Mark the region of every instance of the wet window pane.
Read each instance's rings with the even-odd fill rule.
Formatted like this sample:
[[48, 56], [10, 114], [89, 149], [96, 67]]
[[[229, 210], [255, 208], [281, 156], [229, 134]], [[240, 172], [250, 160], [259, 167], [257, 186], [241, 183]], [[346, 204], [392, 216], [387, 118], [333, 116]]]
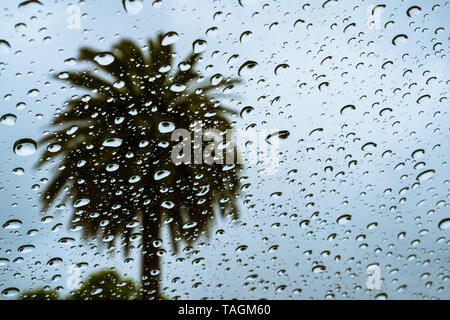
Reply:
[[262, 299], [449, 299], [449, 211], [449, 24], [450, 4], [446, 1], [292, 1], [222, 0], [212, 1], [154, 0], [77, 1], [5, 1], [1, 4], [0, 75], [0, 299]]

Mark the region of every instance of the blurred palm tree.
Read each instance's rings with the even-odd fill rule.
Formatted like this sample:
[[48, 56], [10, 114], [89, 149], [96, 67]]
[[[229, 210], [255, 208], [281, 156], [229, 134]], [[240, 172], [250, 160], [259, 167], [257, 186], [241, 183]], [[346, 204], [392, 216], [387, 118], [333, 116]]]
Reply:
[[[195, 123], [201, 122], [202, 130], [215, 128], [223, 131], [232, 127], [229, 118], [230, 111], [212, 96], [232, 87], [236, 80], [213, 77], [214, 81], [205, 83], [204, 78], [195, 71], [195, 66], [201, 56], [193, 52], [178, 67], [173, 64], [174, 53], [171, 45], [164, 45], [161, 33], [156, 40], [149, 40], [148, 45], [141, 48], [131, 40], [122, 40], [109, 52], [101, 52], [88, 48], [81, 48], [78, 60], [90, 63], [91, 67], [82, 71], [62, 72], [56, 77], [68, 83], [72, 91], [75, 87], [88, 90], [90, 94], [72, 97], [57, 113], [51, 123], [55, 129], [39, 141], [48, 145], [37, 166], [42, 168], [47, 162], [58, 163], [52, 179], [41, 195], [44, 210], [57, 201], [69, 199], [74, 207], [71, 227], [82, 228], [84, 237], [98, 238], [110, 246], [120, 242], [126, 255], [133, 243], [141, 238], [139, 248], [142, 255], [142, 298], [147, 299], [160, 298], [160, 257], [163, 253], [160, 237], [162, 226], [167, 226], [170, 234], [172, 248], [176, 254], [179, 240], [184, 240], [188, 245], [202, 235], [207, 233], [216, 213], [237, 217], [236, 196], [239, 186], [238, 174], [240, 165], [174, 163], [171, 159], [171, 149], [178, 141], [171, 141], [171, 131], [175, 128], [193, 129]], [[233, 145], [231, 152], [237, 157], [236, 150]], [[65, 199], [57, 197], [63, 191]]]

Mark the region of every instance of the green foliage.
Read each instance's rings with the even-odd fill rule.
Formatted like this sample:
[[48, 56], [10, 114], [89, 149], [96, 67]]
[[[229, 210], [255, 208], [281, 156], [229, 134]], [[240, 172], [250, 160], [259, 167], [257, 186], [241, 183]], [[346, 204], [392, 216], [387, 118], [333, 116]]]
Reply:
[[129, 279], [122, 279], [116, 271], [107, 270], [103, 270], [93, 274], [85, 281], [83, 283], [82, 287], [77, 290], [71, 295], [67, 297], [67, 300], [128, 300], [136, 298], [138, 294], [137, 288], [133, 281]]
[[39, 289], [26, 291], [22, 293], [19, 297], [19, 300], [59, 300], [60, 298], [59, 293], [54, 290], [53, 290], [42, 288]]

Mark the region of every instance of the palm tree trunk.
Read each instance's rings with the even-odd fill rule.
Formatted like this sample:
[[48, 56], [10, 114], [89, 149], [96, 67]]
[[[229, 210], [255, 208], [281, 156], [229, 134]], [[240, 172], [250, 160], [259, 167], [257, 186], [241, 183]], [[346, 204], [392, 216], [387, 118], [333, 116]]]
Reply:
[[144, 300], [159, 299], [160, 295], [160, 272], [153, 276], [151, 271], [160, 270], [160, 258], [157, 254], [157, 249], [152, 245], [153, 241], [159, 238], [159, 229], [160, 231], [159, 221], [153, 221], [153, 217], [150, 217], [150, 212], [146, 211], [143, 216], [143, 227], [142, 250], [142, 267], [141, 271], [142, 287], [142, 299]]

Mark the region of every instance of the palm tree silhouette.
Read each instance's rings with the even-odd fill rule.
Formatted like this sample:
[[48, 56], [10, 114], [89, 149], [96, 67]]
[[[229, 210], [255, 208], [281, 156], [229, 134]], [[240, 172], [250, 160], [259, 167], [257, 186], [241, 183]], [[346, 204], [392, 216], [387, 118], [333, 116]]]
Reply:
[[[171, 160], [170, 151], [178, 141], [171, 141], [171, 129], [176, 128], [192, 129], [194, 123], [201, 121], [202, 129], [215, 128], [223, 131], [232, 127], [228, 116], [231, 110], [223, 106], [212, 96], [213, 92], [231, 88], [238, 81], [229, 78], [221, 81], [206, 82], [194, 69], [201, 55], [193, 52], [177, 67], [173, 65], [174, 52], [171, 45], [163, 45], [163, 35], [159, 34], [156, 40], [148, 40], [148, 55], [131, 40], [122, 40], [107, 53], [87, 48], [81, 48], [78, 60], [96, 65], [85, 70], [59, 73], [57, 78], [71, 84], [70, 89], [79, 88], [88, 90], [89, 94], [80, 97], [76, 96], [67, 101], [51, 122], [54, 130], [39, 141], [48, 145], [36, 167], [40, 167], [49, 162], [59, 162], [52, 179], [41, 195], [44, 210], [61, 199], [57, 196], [63, 191], [64, 199], [72, 202], [74, 210], [71, 222], [72, 227], [81, 228], [84, 238], [97, 238], [111, 246], [116, 243], [121, 243], [126, 256], [133, 242], [141, 239], [138, 247], [142, 254], [141, 285], [141, 297], [149, 299], [160, 298], [160, 256], [164, 251], [161, 247], [160, 235], [163, 226], [167, 226], [171, 239], [171, 246], [176, 254], [178, 247], [178, 242], [182, 240], [189, 244], [208, 231], [215, 215], [227, 215], [237, 218], [236, 198], [239, 187], [238, 173], [241, 168], [235, 161], [234, 165], [216, 164], [176, 164]], [[231, 152], [237, 157], [237, 151], [233, 145]]]

